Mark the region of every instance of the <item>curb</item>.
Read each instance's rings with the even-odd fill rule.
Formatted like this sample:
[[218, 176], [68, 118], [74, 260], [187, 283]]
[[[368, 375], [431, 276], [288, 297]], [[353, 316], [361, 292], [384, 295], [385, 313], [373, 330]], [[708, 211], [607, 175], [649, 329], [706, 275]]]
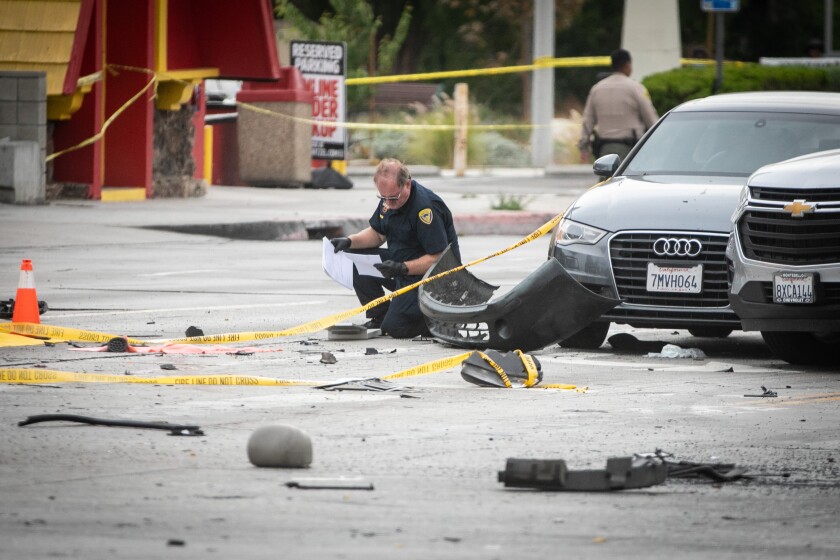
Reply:
[[[367, 218], [338, 217], [315, 220], [297, 220], [263, 221], [238, 223], [140, 226], [146, 229], [198, 235], [204, 235], [243, 240], [272, 241], [300, 241], [345, 235], [359, 231], [368, 225]], [[510, 211], [487, 214], [463, 214], [452, 216], [459, 236], [480, 235], [528, 235], [553, 218], [555, 214], [538, 212], [514, 212]]]

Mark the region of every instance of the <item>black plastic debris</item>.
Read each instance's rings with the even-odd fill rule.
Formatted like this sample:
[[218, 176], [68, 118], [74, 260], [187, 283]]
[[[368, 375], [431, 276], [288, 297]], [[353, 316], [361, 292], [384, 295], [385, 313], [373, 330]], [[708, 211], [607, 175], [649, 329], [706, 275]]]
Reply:
[[330, 352], [321, 352], [320, 362], [326, 364], [333, 364], [337, 363], [336, 357]]
[[[14, 298], [7, 299], [9, 300], [0, 301], [0, 319], [13, 319], [14, 306], [15, 302]], [[42, 315], [48, 311], [49, 307], [46, 301], [38, 301], [39, 315]]]
[[[556, 259], [549, 259], [505, 294], [497, 298], [492, 297], [498, 287], [483, 281], [464, 268], [448, 274], [418, 287], [418, 303], [431, 333], [438, 340], [464, 348], [531, 351], [570, 337], [617, 305], [620, 301], [596, 294], [575, 280]], [[443, 272], [457, 268], [460, 262], [448, 247], [435, 264], [424, 274], [426, 279]]]
[[521, 386], [527, 384], [529, 378], [529, 374], [525, 360], [529, 360], [535, 370], [535, 378], [530, 385], [537, 385], [542, 379], [541, 364], [534, 358], [526, 354], [519, 354], [515, 352], [500, 352], [492, 349], [484, 352], [474, 352], [462, 363], [461, 375], [464, 380], [483, 387], [500, 387], [505, 388], [513, 386]]
[[612, 347], [618, 351], [645, 353], [652, 352], [659, 353], [668, 342], [662, 341], [644, 341], [640, 340], [633, 335], [628, 333], [619, 333], [610, 336], [607, 340]]
[[36, 423], [58, 421], [68, 421], [101, 426], [143, 428], [170, 431], [169, 435], [178, 436], [198, 436], [205, 435], [199, 426], [171, 424], [163, 422], [154, 422], [127, 420], [117, 420], [96, 418], [84, 416], [65, 414], [47, 414], [31, 416], [25, 420], [18, 423], [18, 426], [24, 426]]
[[205, 336], [204, 331], [200, 328], [193, 326], [189, 326], [185, 332], [185, 337], [192, 337]]
[[375, 355], [379, 353], [377, 349], [369, 347], [365, 349], [365, 355]]
[[765, 386], [761, 386], [762, 392], [761, 394], [745, 394], [744, 397], [752, 397], [767, 398], [778, 397], [778, 392], [767, 389]]
[[123, 353], [128, 352], [128, 342], [126, 337], [114, 337], [108, 341], [107, 346], [108, 352]]
[[371, 378], [349, 379], [327, 384], [315, 386], [314, 388], [330, 391], [344, 391], [348, 390], [355, 391], [398, 392], [410, 392], [414, 389], [398, 385], [392, 382], [378, 378], [373, 377]]
[[716, 482], [728, 482], [743, 479], [753, 478], [747, 474], [747, 469], [731, 463], [701, 462], [694, 462], [682, 460], [678, 461], [672, 460], [673, 455], [658, 449], [653, 453], [635, 455], [639, 457], [657, 460], [667, 468], [669, 478], [685, 478], [706, 479]]
[[177, 370], [178, 368], [173, 364], [165, 363], [167, 364], [162, 364], [160, 365], [160, 369], [165, 370]]
[[305, 186], [319, 189], [323, 188], [348, 189], [353, 187], [354, 182], [334, 169], [328, 166], [323, 168], [312, 170], [311, 177], [311, 181]]
[[647, 487], [663, 483], [667, 477], [667, 467], [656, 459], [643, 457], [621, 457], [607, 459], [606, 469], [573, 471], [568, 469], [565, 461], [561, 459], [552, 459], [548, 460], [507, 458], [505, 470], [498, 473], [498, 481], [503, 483], [505, 487], [528, 488], [553, 491], [606, 491], [630, 489]]
[[370, 482], [355, 478], [349, 478], [339, 477], [337, 478], [312, 478], [292, 480], [285, 483], [286, 487], [300, 489], [315, 489], [328, 490], [332, 489], [339, 490], [365, 490], [370, 491], [374, 490], [374, 485]]

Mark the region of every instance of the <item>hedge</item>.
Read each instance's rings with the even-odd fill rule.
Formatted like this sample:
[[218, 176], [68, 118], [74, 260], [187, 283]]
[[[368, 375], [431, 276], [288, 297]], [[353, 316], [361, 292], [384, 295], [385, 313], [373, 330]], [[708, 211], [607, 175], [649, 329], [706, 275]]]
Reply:
[[[718, 93], [749, 91], [840, 91], [840, 67], [786, 66], [763, 66], [752, 62], [735, 65], [724, 65], [722, 87]], [[711, 95], [717, 69], [713, 66], [688, 66], [647, 76], [642, 82], [648, 90], [655, 108], [661, 114], [686, 101]]]

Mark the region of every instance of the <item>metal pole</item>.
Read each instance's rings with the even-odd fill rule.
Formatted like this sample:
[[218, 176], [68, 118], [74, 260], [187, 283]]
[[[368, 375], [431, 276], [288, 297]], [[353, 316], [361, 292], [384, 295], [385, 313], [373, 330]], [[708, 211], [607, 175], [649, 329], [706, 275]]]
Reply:
[[[531, 140], [532, 152], [531, 157], [532, 165], [536, 167], [546, 167], [552, 163], [553, 155], [553, 142], [551, 132], [551, 122], [554, 116], [554, 68], [543, 68], [532, 71], [531, 106], [531, 122], [534, 127], [531, 134]], [[534, 19], [533, 58], [554, 57], [554, 49], [555, 5], [554, 0], [534, 0]]]
[[468, 133], [467, 129], [468, 119], [468, 84], [464, 83], [459, 83], [455, 85], [454, 106], [454, 122], [455, 126], [454, 137], [454, 161], [453, 165], [456, 177], [464, 177], [467, 166], [467, 157]]
[[713, 94], [717, 93], [721, 90], [723, 82], [723, 62], [724, 40], [724, 13], [719, 11], [715, 15], [716, 20], [715, 25], [715, 30], [716, 44], [715, 48], [716, 70], [716, 75], [712, 91]]

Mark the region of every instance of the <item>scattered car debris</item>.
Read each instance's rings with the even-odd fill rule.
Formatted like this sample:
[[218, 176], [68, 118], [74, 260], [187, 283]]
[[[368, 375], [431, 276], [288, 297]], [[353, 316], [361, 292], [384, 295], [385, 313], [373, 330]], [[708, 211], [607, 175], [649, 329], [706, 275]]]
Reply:
[[617, 351], [625, 351], [645, 353], [659, 353], [668, 343], [664, 341], [644, 341], [640, 340], [633, 335], [628, 333], [618, 333], [607, 338], [608, 343]]
[[652, 457], [619, 457], [607, 459], [606, 469], [573, 471], [568, 469], [565, 461], [561, 459], [542, 460], [538, 459], [521, 459], [511, 458], [507, 459], [505, 471], [498, 471], [498, 481], [504, 483], [504, 487], [530, 488], [554, 491], [608, 491], [648, 487], [663, 483], [667, 477], [667, 467], [660, 461]]
[[110, 339], [106, 345], [108, 352], [123, 353], [128, 352], [129, 345], [126, 337], [115, 337]]
[[344, 323], [340, 323], [327, 328], [328, 336], [328, 340], [361, 340], [373, 338], [381, 335], [381, 329], [369, 329], [363, 325]]
[[200, 328], [193, 326], [189, 326], [184, 333], [188, 337], [192, 337], [205, 336], [204, 331]]
[[473, 352], [462, 364], [461, 375], [464, 380], [483, 387], [494, 387], [509, 388], [513, 386], [532, 386], [538, 384], [542, 379], [541, 363], [531, 356], [518, 352], [500, 352], [496, 350], [488, 350], [484, 352]]
[[374, 484], [359, 478], [351, 478], [339, 477], [337, 478], [305, 478], [288, 481], [284, 484], [289, 488], [306, 489], [325, 489], [348, 490], [365, 490], [370, 491], [374, 490]]
[[678, 461], [670, 460], [674, 456], [657, 448], [656, 452], [635, 454], [631, 457], [609, 458], [605, 469], [573, 471], [568, 470], [565, 460], [507, 459], [506, 471], [499, 471], [497, 479], [507, 487], [531, 488], [555, 491], [603, 491], [641, 488], [661, 484], [668, 478], [702, 478], [717, 482], [728, 482], [751, 478], [746, 468], [729, 463]]
[[651, 458], [658, 460], [668, 468], [668, 477], [677, 478], [705, 478], [717, 482], [727, 482], [745, 478], [752, 478], [747, 474], [747, 469], [731, 463], [707, 463], [684, 461], [673, 461], [668, 459], [674, 456], [657, 448], [656, 452], [644, 454], [637, 454], [636, 457]]
[[378, 378], [374, 377], [370, 378], [348, 379], [327, 384], [315, 386], [314, 388], [330, 391], [342, 391], [346, 390], [367, 391], [394, 392], [409, 392], [415, 390], [408, 387], [398, 385], [392, 382]]
[[[7, 300], [0, 301], [0, 319], [12, 319], [14, 314], [15, 298], [10, 298]], [[46, 301], [40, 300], [38, 302], [38, 314], [42, 315], [48, 311], [49, 307]]]
[[379, 353], [377, 349], [375, 348], [368, 347], [365, 351], [365, 355], [375, 355]]
[[705, 353], [700, 348], [691, 348], [685, 349], [679, 346], [671, 344], [667, 344], [662, 348], [661, 352], [649, 352], [645, 357], [652, 358], [667, 358], [671, 359], [676, 358], [705, 359], [706, 357]]
[[173, 364], [168, 363], [166, 364], [162, 364], [160, 365], [160, 369], [165, 370], [175, 370], [179, 369]]
[[744, 397], [757, 397], [761, 398], [762, 397], [767, 398], [778, 397], [778, 392], [767, 389], [765, 386], [761, 386], [762, 392], [761, 394], [745, 394]]
[[117, 420], [96, 418], [84, 416], [67, 414], [47, 414], [31, 416], [25, 420], [18, 423], [18, 426], [24, 426], [36, 423], [58, 421], [68, 421], [94, 425], [120, 427], [144, 428], [170, 431], [169, 435], [178, 436], [198, 436], [205, 435], [199, 426], [170, 424], [163, 422], [152, 422], [128, 420]]
[[[619, 300], [597, 294], [576, 281], [556, 259], [549, 259], [504, 295], [490, 300], [498, 287], [478, 278], [465, 268], [418, 287], [418, 303], [432, 335], [438, 340], [464, 348], [531, 351], [569, 337], [590, 324], [618, 304]], [[424, 279], [455, 268], [460, 264], [449, 247], [426, 273]]]
[[326, 364], [333, 364], [337, 363], [336, 357], [330, 352], [321, 352], [320, 362]]

